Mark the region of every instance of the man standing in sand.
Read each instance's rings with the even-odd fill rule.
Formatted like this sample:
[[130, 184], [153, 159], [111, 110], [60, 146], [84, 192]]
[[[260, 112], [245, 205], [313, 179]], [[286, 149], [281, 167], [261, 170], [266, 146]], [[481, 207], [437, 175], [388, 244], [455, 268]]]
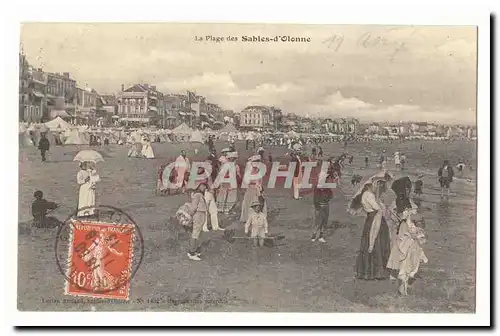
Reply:
[[42, 163], [46, 161], [46, 152], [49, 151], [50, 147], [50, 145], [49, 141], [46, 137], [46, 135], [45, 133], [41, 133], [41, 138], [39, 142], [38, 148], [40, 151], [42, 159]]

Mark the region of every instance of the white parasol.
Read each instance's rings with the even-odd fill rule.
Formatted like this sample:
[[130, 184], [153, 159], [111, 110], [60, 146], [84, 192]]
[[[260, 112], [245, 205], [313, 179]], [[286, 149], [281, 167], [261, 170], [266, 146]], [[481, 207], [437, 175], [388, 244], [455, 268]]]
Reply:
[[366, 184], [375, 182], [379, 180], [383, 180], [387, 182], [395, 178], [391, 173], [386, 170], [383, 170], [378, 172], [363, 182], [358, 190], [351, 199], [348, 205], [347, 211], [352, 215], [358, 215], [362, 213], [362, 209], [360, 203], [359, 204], [360, 199], [360, 195], [361, 195]]
[[94, 150], [82, 150], [74, 157], [73, 161], [86, 162], [86, 161], [95, 163], [100, 162], [104, 162], [104, 160], [101, 154]]

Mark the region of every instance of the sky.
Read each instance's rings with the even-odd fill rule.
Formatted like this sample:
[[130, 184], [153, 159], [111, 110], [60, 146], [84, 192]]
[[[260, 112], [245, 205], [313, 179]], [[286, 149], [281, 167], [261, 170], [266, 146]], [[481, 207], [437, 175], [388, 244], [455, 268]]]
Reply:
[[[184, 93], [191, 90], [226, 109], [238, 112], [249, 105], [273, 105], [281, 108], [285, 113], [336, 118], [353, 117], [362, 121], [426, 121], [430, 122], [476, 124], [477, 28], [472, 26], [408, 26], [223, 24], [106, 23], [96, 24], [48, 23], [28, 23], [21, 26], [21, 42], [30, 64], [50, 72], [69, 72], [80, 87], [92, 87], [102, 94], [113, 94], [120, 90], [121, 84], [148, 83], [165, 93]], [[242, 36], [258, 36], [265, 37], [284, 36], [309, 38], [311, 42], [244, 42]], [[229, 36], [239, 40], [230, 42]]]

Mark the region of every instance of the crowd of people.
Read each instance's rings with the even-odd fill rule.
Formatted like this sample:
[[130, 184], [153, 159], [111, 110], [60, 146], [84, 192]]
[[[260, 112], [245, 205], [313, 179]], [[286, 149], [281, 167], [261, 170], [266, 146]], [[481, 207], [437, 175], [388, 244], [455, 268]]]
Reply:
[[[414, 182], [407, 176], [395, 180], [393, 175], [387, 170], [387, 156], [384, 150], [380, 157], [378, 173], [361, 183], [364, 178], [358, 174], [352, 174], [351, 185], [360, 187], [348, 204], [348, 211], [352, 214], [364, 213], [366, 217], [355, 267], [356, 277], [364, 280], [399, 279], [398, 292], [407, 295], [421, 264], [428, 261], [423, 249], [426, 239], [423, 221], [419, 213], [419, 206], [409, 195], [420, 197], [423, 193], [423, 181], [424, 175], [420, 174]], [[184, 149], [176, 159], [174, 168], [169, 172], [164, 165], [159, 169], [157, 188], [162, 195], [184, 194], [189, 198], [176, 212], [177, 221], [190, 233], [188, 259], [201, 261], [200, 237], [202, 232], [226, 230], [219, 216], [235, 214], [236, 205], [240, 204], [239, 221], [244, 232], [257, 248], [263, 246], [269, 231], [267, 200], [265, 196], [263, 178], [251, 179], [240, 198], [239, 186], [245, 177], [238, 162], [240, 158], [233, 141], [218, 154], [212, 137], [207, 140], [209, 155], [205, 161], [212, 169], [210, 175], [204, 174], [204, 168], [199, 166], [194, 188], [189, 185], [192, 162]], [[303, 152], [303, 141], [287, 143], [289, 161], [296, 164], [292, 179], [294, 200], [301, 200], [301, 183], [304, 172], [303, 163], [307, 161], [328, 161], [328, 171], [318, 173], [317, 180], [340, 182], [344, 167], [353, 163], [354, 157], [346, 152], [337, 157], [325, 158], [320, 142], [312, 144], [311, 154]], [[94, 162], [82, 162], [76, 177], [79, 188], [76, 217], [91, 217], [95, 215], [96, 186], [101, 181]], [[325, 234], [330, 214], [330, 204], [334, 195], [334, 189], [313, 183], [314, 224], [310, 241], [326, 243]], [[46, 214], [59, 206], [55, 203], [44, 200], [42, 191], [36, 191], [32, 209], [35, 227], [49, 227], [51, 222], [58, 222]], [[441, 189], [441, 197], [449, 197], [455, 171], [449, 161], [445, 160], [437, 173]], [[273, 164], [272, 155], [265, 156], [264, 142], [255, 143], [246, 142], [258, 148], [243, 162]], [[216, 186], [214, 184], [222, 165], [234, 165], [237, 183], [224, 182]], [[128, 156], [154, 157], [149, 140], [145, 138], [142, 149], [132, 148], [137, 153]], [[394, 155], [395, 168], [401, 171], [405, 169], [406, 155], [397, 151]], [[46, 152], [51, 149], [49, 143], [43, 135], [38, 145], [44, 162]], [[384, 204], [383, 195], [390, 190], [396, 195], [395, 203], [388, 205]], [[465, 163], [461, 160], [456, 167], [460, 173], [465, 169]], [[369, 159], [364, 157], [365, 167], [369, 165]], [[224, 178], [229, 178], [229, 171]]]

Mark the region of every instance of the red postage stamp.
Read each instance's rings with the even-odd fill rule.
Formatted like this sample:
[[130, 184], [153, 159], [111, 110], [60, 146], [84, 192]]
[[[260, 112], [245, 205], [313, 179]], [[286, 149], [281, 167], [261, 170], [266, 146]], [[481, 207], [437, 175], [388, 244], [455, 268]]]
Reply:
[[123, 224], [74, 220], [71, 225], [68, 258], [68, 264], [66, 275], [65, 294], [67, 295], [114, 299], [128, 300], [129, 296], [134, 237], [135, 227], [131, 224]]

